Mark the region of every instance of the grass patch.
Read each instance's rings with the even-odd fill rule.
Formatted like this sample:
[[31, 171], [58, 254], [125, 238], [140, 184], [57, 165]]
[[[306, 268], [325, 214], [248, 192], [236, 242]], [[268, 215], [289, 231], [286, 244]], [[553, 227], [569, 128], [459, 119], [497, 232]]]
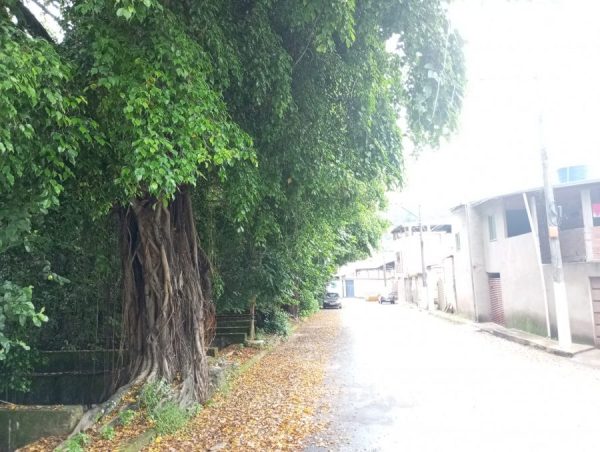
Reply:
[[152, 413], [165, 399], [169, 399], [173, 395], [173, 391], [170, 385], [165, 380], [159, 380], [154, 382], [148, 383], [142, 387], [140, 394], [140, 400], [142, 407], [146, 409], [148, 413]]
[[150, 416], [155, 423], [155, 429], [160, 435], [171, 434], [176, 432], [184, 426], [190, 417], [190, 413], [180, 407], [174, 402], [168, 401], [158, 406], [157, 406]]
[[100, 431], [100, 435], [103, 440], [107, 440], [109, 441], [113, 440], [116, 434], [114, 427], [110, 426], [106, 426]]
[[64, 442], [61, 446], [56, 449], [59, 452], [84, 452], [85, 448], [91, 441], [90, 437], [86, 434], [82, 433], [78, 433]]
[[121, 425], [126, 426], [130, 424], [136, 416], [136, 412], [134, 410], [128, 409], [119, 413], [118, 418], [119, 416], [119, 421]]
[[146, 384], [142, 389], [140, 395], [141, 408], [145, 409], [146, 415], [154, 422], [154, 428], [158, 434], [162, 435], [175, 433], [187, 423], [189, 419], [199, 412], [201, 405], [197, 404], [189, 409], [182, 408], [173, 400], [174, 394], [172, 387], [163, 380]]

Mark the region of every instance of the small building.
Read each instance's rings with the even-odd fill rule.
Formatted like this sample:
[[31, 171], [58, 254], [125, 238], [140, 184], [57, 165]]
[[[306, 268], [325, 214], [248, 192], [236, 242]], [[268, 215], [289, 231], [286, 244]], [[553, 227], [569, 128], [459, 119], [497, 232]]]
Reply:
[[[551, 260], [544, 193], [542, 187], [494, 197], [458, 206], [453, 209], [453, 230], [456, 247], [454, 258], [456, 297], [456, 307], [459, 314], [481, 321], [488, 321], [546, 336], [549, 325], [552, 336], [556, 337], [556, 327]], [[600, 180], [582, 180], [559, 184], [554, 187], [556, 210], [559, 220], [558, 234], [560, 239], [572, 337], [577, 342], [600, 345]]]
[[[408, 222], [397, 226], [392, 231], [396, 252], [396, 276], [399, 300], [425, 307], [429, 305], [427, 296], [442, 310], [455, 312], [456, 298], [454, 287], [454, 265], [453, 261], [454, 243], [451, 224], [441, 222], [422, 224]], [[423, 285], [423, 264], [425, 268], [428, 290], [426, 291]], [[421, 256], [421, 237], [423, 241], [423, 260]]]

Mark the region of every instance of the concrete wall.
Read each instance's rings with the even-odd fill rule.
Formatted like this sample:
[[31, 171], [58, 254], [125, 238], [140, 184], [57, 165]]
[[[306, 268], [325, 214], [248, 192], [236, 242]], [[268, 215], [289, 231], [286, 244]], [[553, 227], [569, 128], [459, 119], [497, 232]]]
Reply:
[[586, 243], [585, 239], [584, 228], [577, 228], [573, 229], [560, 230], [560, 245], [563, 262], [584, 262], [587, 260], [586, 253]]
[[547, 335], [546, 316], [546, 309], [543, 296], [543, 284], [532, 234], [528, 233], [506, 239], [498, 247], [498, 258], [502, 261], [498, 266], [501, 279], [503, 303], [506, 322], [506, 326], [519, 329], [541, 335]]
[[420, 276], [413, 276], [411, 277], [405, 277], [399, 280], [398, 285], [398, 293], [399, 301], [409, 303], [419, 304], [422, 297], [422, 282]]
[[462, 207], [454, 212], [452, 230], [459, 236], [460, 248], [455, 251], [454, 258], [456, 293], [456, 308], [458, 314], [471, 319], [475, 318], [473, 295], [473, 288], [469, 248], [470, 248], [469, 236], [467, 227], [466, 208]]
[[[589, 277], [600, 277], [600, 262], [594, 262], [592, 263], [566, 263], [563, 265], [569, 310], [570, 324], [573, 340], [576, 342], [594, 344], [594, 325], [592, 312], [592, 308], [590, 284]], [[553, 333], [556, 336], [556, 329], [554, 299], [553, 290], [552, 265], [545, 265], [544, 270], [550, 308]]]
[[[490, 271], [486, 266], [486, 262], [490, 260], [490, 252], [486, 248], [487, 243], [489, 243], [487, 216], [483, 215], [474, 208], [471, 207], [469, 211], [469, 223], [471, 242], [469, 250], [471, 254], [472, 273], [477, 320], [481, 322], [491, 321], [491, 309], [489, 293], [488, 272]], [[497, 228], [497, 235], [502, 234], [502, 228]]]
[[0, 406], [0, 451], [12, 451], [44, 437], [51, 436], [65, 436], [73, 430], [83, 415], [84, 407], [80, 405], [60, 405], [58, 406]]
[[388, 281], [387, 279], [387, 284], [385, 284], [383, 279], [379, 280], [373, 279], [366, 279], [354, 278], [354, 293], [355, 297], [361, 298], [365, 298], [371, 296], [377, 295], [381, 295], [393, 289], [395, 282], [391, 277]]
[[[504, 215], [504, 209], [500, 200], [496, 200], [485, 204], [476, 210], [479, 217], [481, 231], [478, 236], [482, 237], [483, 252], [486, 272], [493, 273], [500, 273], [504, 262], [504, 252], [503, 247], [506, 239]], [[493, 217], [496, 228], [496, 238], [493, 240], [490, 238], [488, 220], [491, 215]]]

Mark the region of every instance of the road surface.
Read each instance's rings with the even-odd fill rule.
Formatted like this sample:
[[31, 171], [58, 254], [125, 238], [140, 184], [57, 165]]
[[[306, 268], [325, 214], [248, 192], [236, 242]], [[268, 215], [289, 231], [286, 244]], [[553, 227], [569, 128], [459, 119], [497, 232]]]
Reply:
[[[328, 311], [328, 315], [341, 316], [342, 330], [333, 346], [336, 350], [327, 368], [326, 383], [329, 389], [330, 419], [327, 436], [340, 439], [334, 449], [345, 451], [545, 451], [600, 451], [600, 370], [477, 331], [470, 325], [450, 322], [406, 305], [385, 305], [355, 299], [346, 301], [342, 310]], [[306, 450], [323, 450], [314, 446]]]

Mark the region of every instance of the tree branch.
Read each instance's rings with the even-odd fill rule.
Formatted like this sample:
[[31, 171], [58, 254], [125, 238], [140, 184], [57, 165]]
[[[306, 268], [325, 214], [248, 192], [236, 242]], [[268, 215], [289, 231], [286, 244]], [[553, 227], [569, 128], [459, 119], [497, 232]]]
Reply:
[[48, 41], [53, 44], [55, 43], [53, 39], [42, 24], [38, 20], [31, 12], [21, 1], [17, 1], [15, 4], [17, 11], [15, 11], [18, 19], [22, 19], [24, 23], [26, 29], [32, 36], [44, 39]]
[[31, 1], [37, 5], [45, 14], [49, 16], [58, 23], [60, 23], [60, 17], [57, 16], [53, 13], [39, 0], [29, 0]]

